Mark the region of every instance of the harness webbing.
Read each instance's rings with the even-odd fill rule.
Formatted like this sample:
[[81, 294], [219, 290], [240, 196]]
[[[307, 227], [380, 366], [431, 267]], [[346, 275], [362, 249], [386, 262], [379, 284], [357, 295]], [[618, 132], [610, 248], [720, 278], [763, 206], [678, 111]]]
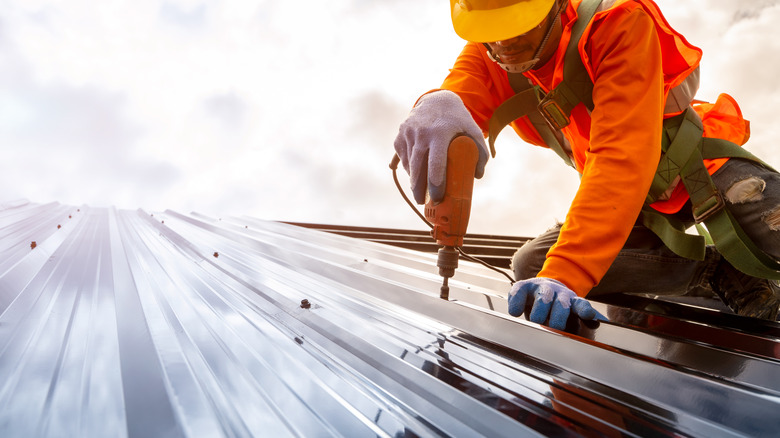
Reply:
[[577, 9], [577, 19], [572, 28], [571, 38], [564, 56], [564, 66], [562, 82], [545, 97], [540, 105], [540, 109], [555, 129], [561, 129], [569, 124], [569, 116], [574, 108], [581, 102], [591, 111], [594, 107], [592, 95], [594, 85], [583, 63], [578, 49], [579, 41], [601, 5], [602, 0], [583, 0]]
[[[726, 203], [707, 170], [703, 160], [722, 157], [739, 158], [753, 161], [772, 170], [771, 167], [743, 148], [731, 142], [721, 139], [702, 137], [703, 129], [701, 121], [693, 109], [689, 108], [683, 113], [684, 117], [675, 134], [670, 127], [664, 127], [672, 141], [667, 152], [662, 156], [661, 163], [673, 153], [678, 161], [685, 156], [677, 152], [676, 147], [691, 151], [678, 173], [691, 199], [693, 218], [696, 224], [704, 223], [716, 247], [723, 257], [744, 273], [756, 277], [780, 280], [780, 263], [769, 256], [756, 246], [726, 207]], [[693, 250], [704, 246], [703, 242], [693, 246], [692, 241], [688, 240], [686, 250]], [[654, 181], [654, 185], [664, 173], [666, 180], [670, 174], [659, 168]], [[682, 241], [671, 244], [659, 236], [671, 249], [677, 253], [672, 245], [683, 245]], [[682, 147], [680, 141], [691, 143]], [[702, 259], [698, 257], [689, 258]], [[677, 254], [683, 256], [687, 254]]]
[[516, 94], [497, 107], [489, 121], [488, 140], [492, 157], [496, 155], [494, 143], [499, 133], [514, 120], [526, 116], [547, 145], [571, 167], [575, 167], [570, 158], [563, 148], [564, 140], [560, 130], [569, 123], [569, 114], [578, 103], [583, 102], [589, 109], [593, 109], [592, 94], [593, 84], [583, 64], [576, 45], [601, 4], [602, 0], [583, 0], [578, 8], [578, 19], [572, 27], [571, 41], [564, 56], [564, 70], [562, 82], [545, 97], [540, 87], [532, 85], [528, 79], [520, 73], [507, 73], [510, 84]]
[[489, 142], [493, 157], [495, 157], [495, 152], [493, 141], [500, 130], [517, 118], [518, 112], [522, 112], [528, 119], [547, 145], [568, 165], [574, 168], [573, 162], [563, 147], [565, 140], [561, 132], [552, 129], [546, 119], [538, 109], [541, 99], [544, 94], [541, 88], [533, 85], [521, 74], [509, 75], [510, 82], [516, 94], [503, 103], [494, 113], [489, 122]]
[[[685, 233], [691, 225], [673, 216], [660, 213], [649, 206], [681, 180], [691, 200], [693, 218], [697, 225], [704, 223], [718, 251], [733, 265], [746, 274], [761, 278], [780, 279], [780, 263], [759, 249], [745, 233], [728, 210], [724, 200], [704, 165], [703, 159], [729, 157], [751, 160], [771, 169], [768, 165], [740, 146], [722, 139], [704, 138], [702, 121], [690, 106], [682, 114], [665, 120], [662, 147], [662, 156], [640, 217], [644, 225], [658, 235], [667, 247], [680, 256], [700, 260], [704, 259], [706, 242], [704, 237]], [[568, 125], [571, 111], [581, 102], [591, 111], [594, 105], [592, 99], [593, 84], [583, 64], [577, 47], [584, 32], [603, 0], [583, 0], [578, 8], [578, 18], [572, 29], [572, 35], [564, 56], [563, 81], [544, 97], [541, 87], [535, 86], [522, 74], [508, 74], [509, 82], [516, 94], [498, 107], [489, 121], [489, 142], [491, 153], [495, 157], [494, 141], [501, 130], [513, 121], [526, 116], [547, 145], [569, 165], [573, 167], [571, 159], [564, 149], [565, 140], [560, 130]]]

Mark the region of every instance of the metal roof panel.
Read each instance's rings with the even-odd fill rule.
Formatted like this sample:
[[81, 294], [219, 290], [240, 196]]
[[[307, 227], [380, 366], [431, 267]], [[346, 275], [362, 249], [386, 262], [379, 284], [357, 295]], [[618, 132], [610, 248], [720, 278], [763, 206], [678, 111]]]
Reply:
[[0, 208], [0, 429], [4, 436], [512, 436], [519, 434], [549, 436], [609, 435], [644, 436], [774, 436], [780, 424], [780, 327], [775, 323], [751, 320], [684, 303], [622, 296], [594, 304], [614, 320], [594, 326], [575, 323], [565, 333], [506, 315], [506, 280], [479, 265], [464, 261], [450, 282], [452, 302], [439, 299], [435, 255], [289, 224], [246, 218], [211, 218], [201, 214], [16, 203]]

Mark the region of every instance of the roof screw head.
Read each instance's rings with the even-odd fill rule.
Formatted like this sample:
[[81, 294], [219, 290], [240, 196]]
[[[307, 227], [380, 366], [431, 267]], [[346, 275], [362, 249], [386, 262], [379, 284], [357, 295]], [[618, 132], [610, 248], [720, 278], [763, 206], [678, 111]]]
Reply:
[[61, 225], [59, 223], [57, 226], [57, 229], [61, 229]]
[[72, 217], [72, 215], [69, 215], [69, 219], [73, 218]]
[[38, 246], [37, 245], [36, 241], [32, 241], [30, 247], [32, 248], [30, 249], [34, 249]]
[[216, 258], [219, 257], [219, 253], [218, 252], [214, 252], [213, 256]]
[[311, 303], [307, 300], [309, 299], [302, 299], [301, 302], [300, 307], [306, 309], [312, 308], [311, 307]]

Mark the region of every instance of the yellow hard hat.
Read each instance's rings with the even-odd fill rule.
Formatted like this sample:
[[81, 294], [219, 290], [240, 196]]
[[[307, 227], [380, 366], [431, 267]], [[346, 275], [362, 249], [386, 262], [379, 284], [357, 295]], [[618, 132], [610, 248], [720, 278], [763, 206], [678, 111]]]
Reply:
[[485, 43], [506, 40], [528, 32], [543, 21], [552, 8], [555, 0], [450, 0], [452, 21], [456, 33], [462, 38], [468, 41]]

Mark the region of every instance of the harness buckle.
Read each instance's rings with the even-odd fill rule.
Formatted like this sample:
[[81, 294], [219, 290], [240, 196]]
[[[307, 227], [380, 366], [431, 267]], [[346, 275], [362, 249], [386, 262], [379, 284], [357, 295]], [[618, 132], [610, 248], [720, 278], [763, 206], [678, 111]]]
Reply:
[[538, 109], [542, 115], [554, 130], [561, 130], [570, 124], [570, 118], [555, 98], [554, 93], [552, 92], [547, 94], [544, 98], [542, 98], [538, 106]]
[[725, 202], [720, 192], [716, 191], [705, 200], [694, 207], [692, 210], [694, 221], [698, 224], [706, 221], [725, 207]]

